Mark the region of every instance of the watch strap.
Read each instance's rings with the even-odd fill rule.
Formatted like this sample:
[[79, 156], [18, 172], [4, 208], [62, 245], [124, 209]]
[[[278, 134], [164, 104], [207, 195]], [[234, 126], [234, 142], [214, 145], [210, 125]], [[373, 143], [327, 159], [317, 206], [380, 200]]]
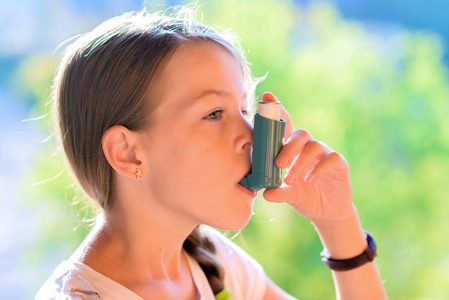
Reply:
[[352, 258], [340, 260], [330, 258], [329, 254], [325, 248], [321, 254], [322, 258], [321, 260], [327, 265], [329, 269], [336, 271], [346, 271], [354, 269], [374, 260], [377, 255], [376, 251], [377, 247], [373, 237], [370, 233], [364, 231], [368, 244], [368, 248], [364, 250], [364, 252], [357, 256]]

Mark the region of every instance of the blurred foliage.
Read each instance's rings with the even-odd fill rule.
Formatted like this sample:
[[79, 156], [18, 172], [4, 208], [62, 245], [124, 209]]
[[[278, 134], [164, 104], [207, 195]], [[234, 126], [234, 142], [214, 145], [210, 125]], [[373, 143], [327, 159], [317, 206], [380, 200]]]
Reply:
[[[355, 203], [358, 208], [364, 228], [373, 233], [378, 243], [378, 265], [388, 293], [392, 299], [443, 299], [449, 285], [449, 260], [446, 254], [449, 242], [444, 233], [449, 227], [449, 182], [447, 174], [449, 167], [449, 90], [447, 69], [442, 62], [444, 49], [438, 36], [430, 32], [399, 31], [381, 34], [369, 31], [360, 23], [343, 19], [332, 5], [324, 2], [302, 6], [289, 1], [269, 0], [222, 0], [218, 1], [205, 1], [201, 9], [207, 24], [220, 24], [234, 29], [240, 36], [255, 75], [262, 76], [269, 71], [267, 79], [258, 86], [257, 95], [268, 89], [279, 97], [292, 116], [297, 128], [304, 128], [345, 156], [351, 167]], [[288, 206], [265, 203], [260, 196], [256, 203], [254, 218], [235, 240], [263, 265], [268, 275], [288, 292], [302, 299], [333, 299], [334, 291], [330, 273], [320, 261], [321, 244], [310, 223], [297, 215]], [[36, 169], [40, 179], [59, 177], [33, 188], [39, 206], [48, 206], [48, 213], [42, 220], [38, 242], [31, 258], [35, 261], [42, 261], [57, 249], [67, 257], [81, 241], [89, 229], [80, 220], [93, 217], [94, 211], [82, 199], [81, 193], [74, 188], [67, 170], [63, 168], [59, 156], [47, 152], [37, 156]], [[20, 78], [27, 81], [39, 100], [38, 108], [48, 102], [48, 89], [53, 72], [39, 62], [48, 62], [48, 58], [39, 57], [22, 66], [22, 74], [34, 74]], [[74, 198], [79, 199], [74, 205], [70, 203]]]

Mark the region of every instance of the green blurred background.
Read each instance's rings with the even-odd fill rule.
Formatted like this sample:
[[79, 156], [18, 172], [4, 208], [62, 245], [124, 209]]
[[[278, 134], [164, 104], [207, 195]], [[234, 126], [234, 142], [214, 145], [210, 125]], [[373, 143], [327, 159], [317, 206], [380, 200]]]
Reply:
[[[255, 76], [269, 75], [257, 88], [258, 96], [269, 90], [278, 96], [289, 111], [297, 128], [304, 128], [345, 156], [350, 165], [354, 191], [354, 199], [365, 229], [373, 233], [378, 244], [377, 263], [390, 299], [449, 299], [449, 202], [449, 89], [447, 57], [444, 46], [448, 37], [444, 20], [436, 21], [448, 7], [441, 1], [426, 16], [423, 12], [430, 4], [420, 0], [413, 12], [422, 19], [413, 19], [408, 1], [396, 1], [397, 16], [386, 1], [379, 1], [377, 10], [367, 12], [358, 1], [337, 1], [333, 2], [265, 0], [217, 0], [200, 2], [206, 24], [217, 24], [234, 29], [240, 36]], [[91, 30], [103, 20], [129, 10], [140, 10], [144, 5], [155, 11], [183, 1], [93, 1], [42, 1], [0, 5], [3, 26], [0, 62], [2, 66], [0, 76], [1, 130], [0, 186], [3, 196], [0, 229], [1, 246], [0, 287], [6, 299], [30, 299], [49, 276], [56, 265], [71, 254], [89, 230], [88, 222], [95, 212], [74, 185], [59, 156], [52, 136], [48, 102], [52, 77], [56, 69], [60, 43], [77, 34]], [[289, 293], [300, 299], [335, 299], [331, 274], [320, 260], [321, 244], [311, 224], [284, 205], [267, 203], [258, 196], [252, 221], [234, 240], [261, 263], [270, 277]], [[39, 118], [24, 122], [19, 120]]]

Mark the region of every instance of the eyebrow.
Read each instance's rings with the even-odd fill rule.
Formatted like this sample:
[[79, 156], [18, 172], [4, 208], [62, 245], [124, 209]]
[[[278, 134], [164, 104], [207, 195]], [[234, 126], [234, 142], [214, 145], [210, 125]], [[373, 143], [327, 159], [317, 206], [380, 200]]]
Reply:
[[[205, 89], [207, 90], [202, 91], [198, 96], [193, 99], [195, 101], [200, 100], [210, 95], [216, 95], [222, 97], [228, 97], [232, 94], [231, 93], [223, 90], [209, 89]], [[246, 99], [247, 97], [247, 93], [245, 92], [242, 98], [242, 99]]]

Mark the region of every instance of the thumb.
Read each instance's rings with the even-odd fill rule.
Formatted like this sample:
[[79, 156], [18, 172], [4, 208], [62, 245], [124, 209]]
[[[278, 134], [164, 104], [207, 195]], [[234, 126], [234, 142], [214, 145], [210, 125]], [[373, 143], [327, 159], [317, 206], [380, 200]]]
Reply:
[[290, 186], [285, 184], [283, 184], [279, 187], [275, 188], [267, 188], [263, 193], [263, 197], [264, 197], [266, 201], [271, 202], [281, 203], [288, 202], [290, 198], [291, 199], [296, 199], [296, 192], [297, 192], [294, 186]]

